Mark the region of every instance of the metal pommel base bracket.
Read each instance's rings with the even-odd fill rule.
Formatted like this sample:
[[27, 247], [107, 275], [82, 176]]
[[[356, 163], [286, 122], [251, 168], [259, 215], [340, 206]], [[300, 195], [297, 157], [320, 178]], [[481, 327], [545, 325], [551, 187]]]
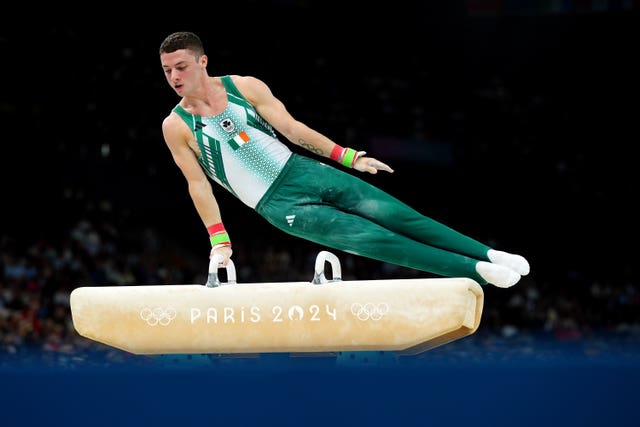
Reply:
[[[318, 254], [312, 282], [258, 283], [237, 283], [234, 263], [230, 261], [226, 267], [227, 282], [221, 282], [218, 276], [220, 259], [213, 257], [210, 261], [207, 284], [78, 287], [71, 294], [71, 308], [74, 327], [84, 337], [136, 354], [236, 354], [285, 352], [306, 353], [353, 351], [394, 351], [401, 355], [416, 354], [474, 333], [478, 328], [482, 314], [484, 295], [480, 285], [470, 278], [445, 278], [342, 281], [339, 259], [331, 252], [323, 251]], [[325, 265], [331, 263], [332, 279], [325, 278]]]

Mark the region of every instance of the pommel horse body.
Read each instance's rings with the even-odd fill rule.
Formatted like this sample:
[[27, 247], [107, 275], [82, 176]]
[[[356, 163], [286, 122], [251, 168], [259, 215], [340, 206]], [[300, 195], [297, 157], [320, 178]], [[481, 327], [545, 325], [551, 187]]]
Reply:
[[[346, 351], [393, 351], [401, 355], [417, 354], [471, 334], [477, 330], [482, 314], [484, 295], [480, 285], [470, 278], [443, 278], [342, 281], [339, 259], [331, 252], [321, 251], [317, 256], [313, 280], [309, 282], [263, 283], [237, 283], [234, 263], [230, 261], [226, 268], [227, 282], [221, 282], [218, 273], [220, 259], [215, 257], [210, 260], [207, 284], [111, 286], [80, 287], [73, 290], [70, 299], [73, 324], [79, 335], [135, 354], [242, 354], [284, 352], [301, 353], [326, 353]], [[332, 279], [325, 278], [326, 262], [331, 263]]]

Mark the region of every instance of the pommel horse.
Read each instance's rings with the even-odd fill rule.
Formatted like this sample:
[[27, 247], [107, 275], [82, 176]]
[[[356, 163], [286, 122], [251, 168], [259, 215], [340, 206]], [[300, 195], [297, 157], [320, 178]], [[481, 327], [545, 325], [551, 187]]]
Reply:
[[[134, 354], [246, 354], [283, 352], [300, 353], [326, 353], [348, 351], [393, 351], [400, 355], [414, 355], [472, 334], [477, 330], [482, 314], [484, 295], [480, 285], [470, 278], [444, 278], [342, 281], [340, 261], [332, 252], [320, 251], [316, 259], [314, 275], [310, 282], [263, 283], [237, 283], [235, 266], [231, 260], [225, 268], [227, 282], [222, 282], [218, 274], [221, 259], [215, 256], [210, 259], [207, 284], [108, 286], [78, 287], [71, 292], [70, 302], [74, 327], [82, 336]], [[325, 273], [326, 263], [331, 264], [332, 278], [327, 280]]]

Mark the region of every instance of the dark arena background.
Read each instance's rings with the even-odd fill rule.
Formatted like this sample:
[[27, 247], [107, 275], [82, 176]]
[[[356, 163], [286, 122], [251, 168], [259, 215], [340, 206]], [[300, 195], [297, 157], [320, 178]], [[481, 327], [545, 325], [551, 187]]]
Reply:
[[[137, 17], [106, 3], [95, 11], [36, 8], [3, 14], [0, 30], [1, 67], [0, 118], [2, 126], [2, 223], [0, 234], [0, 424], [4, 426], [227, 425], [637, 426], [640, 379], [640, 291], [638, 262], [637, 191], [639, 1], [633, 0], [488, 0], [368, 3], [281, 0], [159, 5]], [[483, 318], [477, 333], [409, 358], [389, 352], [353, 352], [312, 358], [280, 353], [235, 357], [220, 355], [138, 356], [80, 337], [73, 327], [68, 295], [79, 286], [205, 283], [210, 244], [189, 197], [185, 182], [162, 139], [161, 122], [179, 100], [164, 78], [157, 50], [167, 33], [189, 29], [201, 35], [209, 58], [209, 75], [239, 74], [261, 77], [295, 117], [341, 144], [364, 150], [394, 167], [395, 173], [363, 176], [424, 213], [499, 249], [525, 254], [532, 272], [509, 290], [486, 286]], [[311, 281], [315, 256], [322, 248], [283, 234], [221, 189], [214, 187], [233, 246], [240, 282]], [[425, 273], [339, 253], [345, 280], [432, 277]]]

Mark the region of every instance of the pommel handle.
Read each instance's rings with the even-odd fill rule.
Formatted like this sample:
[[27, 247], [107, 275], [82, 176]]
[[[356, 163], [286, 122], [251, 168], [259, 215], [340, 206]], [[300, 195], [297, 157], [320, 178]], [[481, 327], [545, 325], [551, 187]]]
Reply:
[[230, 258], [226, 267], [227, 277], [227, 282], [220, 282], [218, 274], [218, 271], [223, 258], [221, 255], [217, 254], [212, 256], [210, 260], [208, 274], [208, 278], [206, 286], [210, 288], [217, 287], [222, 285], [235, 284], [237, 283], [236, 278], [236, 270], [233, 262]]

